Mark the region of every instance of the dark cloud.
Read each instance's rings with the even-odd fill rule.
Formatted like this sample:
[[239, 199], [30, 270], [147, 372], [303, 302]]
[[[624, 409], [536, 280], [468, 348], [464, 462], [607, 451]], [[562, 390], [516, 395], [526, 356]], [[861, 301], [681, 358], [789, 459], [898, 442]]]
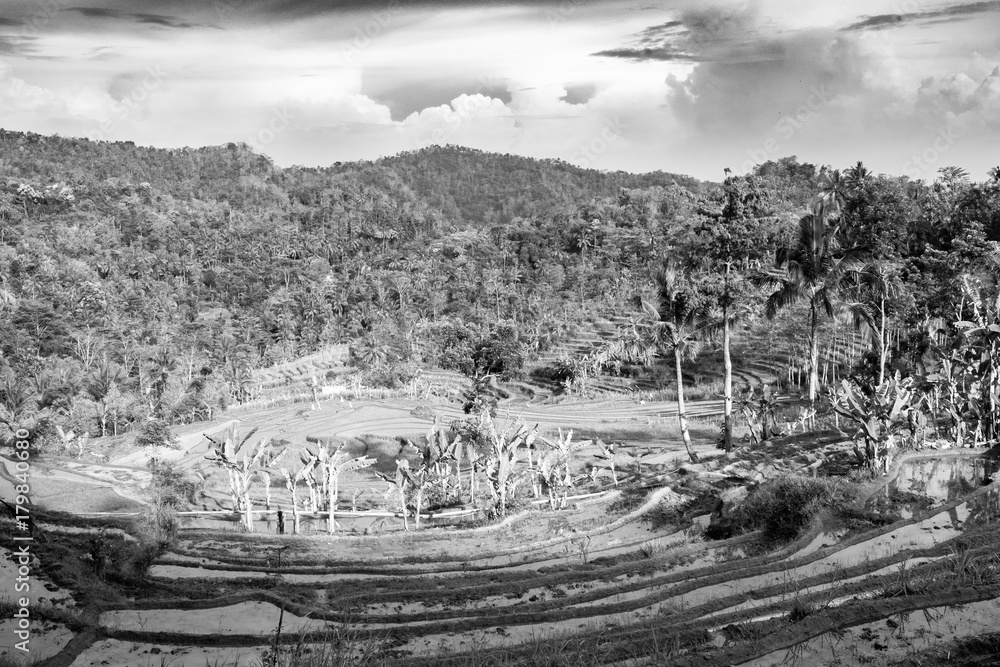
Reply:
[[21, 26], [25, 25], [23, 21], [2, 17], [0, 17], [0, 27], [14, 27]]
[[670, 46], [661, 46], [654, 48], [650, 47], [642, 48], [618, 48], [597, 52], [591, 55], [618, 58], [641, 61], [664, 61], [691, 62], [698, 61], [698, 57]]
[[733, 60], [741, 50], [749, 60], [757, 60], [759, 55], [753, 53], [754, 32], [756, 15], [753, 6], [748, 5], [741, 7], [705, 6], [683, 12], [680, 18], [653, 26], [631, 36], [632, 44], [598, 52], [592, 55], [647, 61], [696, 62], [716, 60]]
[[958, 4], [932, 11], [868, 16], [842, 29], [846, 31], [878, 30], [916, 22], [930, 22], [934, 23], [960, 20], [975, 15], [990, 12], [1000, 12], [1000, 0], [989, 0], [980, 2]]
[[124, 11], [105, 7], [73, 7], [66, 10], [76, 12], [88, 18], [122, 20], [169, 28], [182, 29], [209, 27], [205, 24], [191, 22], [160, 14], [133, 12]]
[[597, 87], [593, 84], [571, 84], [566, 86], [566, 95], [560, 99], [572, 105], [585, 104], [596, 95]]

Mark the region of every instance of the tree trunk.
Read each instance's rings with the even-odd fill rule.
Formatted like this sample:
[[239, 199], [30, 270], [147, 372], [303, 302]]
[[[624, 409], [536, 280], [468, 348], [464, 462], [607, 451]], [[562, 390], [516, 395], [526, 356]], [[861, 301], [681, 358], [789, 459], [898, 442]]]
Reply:
[[885, 296], [884, 292], [880, 301], [879, 345], [879, 374], [878, 385], [883, 384], [885, 376], [886, 355], [887, 347], [885, 337], [886, 330], [885, 327], [886, 323], [885, 312]]
[[404, 531], [409, 529], [408, 525], [407, 512], [405, 500], [405, 492], [404, 488], [400, 485], [399, 491], [401, 503], [401, 507], [404, 525]]
[[247, 532], [254, 532], [253, 523], [253, 517], [251, 500], [249, 490], [249, 485], [247, 484], [244, 488], [244, 519], [247, 530]]
[[335, 513], [337, 501], [338, 490], [337, 477], [330, 471], [328, 479], [327, 488], [329, 489], [328, 504], [328, 531], [331, 535], [336, 529], [335, 517]]
[[819, 350], [817, 332], [818, 316], [816, 308], [815, 300], [810, 300], [810, 359], [809, 382], [809, 399], [811, 404], [815, 404], [819, 388], [819, 376], [818, 372], [819, 356]]
[[693, 450], [685, 411], [682, 370], [682, 350], [680, 344], [674, 346], [675, 365], [677, 386], [677, 402], [678, 418], [682, 436], [686, 450], [692, 463], [698, 463], [699, 459], [697, 455]]
[[300, 527], [300, 520], [295, 487], [294, 484], [291, 490], [293, 522], [293, 534], [298, 534]]
[[724, 371], [724, 416], [723, 439], [724, 448], [726, 452], [732, 452], [732, 437], [733, 425], [732, 420], [733, 390], [732, 373], [733, 369], [730, 351], [729, 290], [728, 284], [730, 267], [727, 263], [726, 272], [726, 286], [723, 305], [723, 349]]

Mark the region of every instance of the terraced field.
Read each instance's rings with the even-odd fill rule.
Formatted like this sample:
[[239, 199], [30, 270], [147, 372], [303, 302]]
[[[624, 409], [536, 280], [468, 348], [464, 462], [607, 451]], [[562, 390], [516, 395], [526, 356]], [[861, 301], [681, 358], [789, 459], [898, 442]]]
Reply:
[[[702, 444], [707, 464], [680, 464], [678, 442], [635, 443], [618, 488], [598, 479], [564, 510], [548, 510], [546, 502], [530, 503], [498, 525], [443, 516], [429, 518], [429, 527], [406, 533], [393, 513], [344, 513], [338, 535], [327, 535], [318, 520], [301, 536], [280, 536], [262, 519], [258, 534], [243, 534], [215, 514], [189, 518], [175, 543], [152, 563], [147, 582], [127, 598], [96, 600], [53, 581], [38, 581], [50, 591], [36, 645], [41, 665], [266, 665], [277, 648], [284, 665], [301, 664], [307, 650], [319, 664], [439, 665], [444, 664], [644, 664], [707, 665], [990, 664], [991, 639], [1000, 615], [1000, 484], [993, 481], [998, 461], [975, 451], [921, 452], [897, 461], [890, 475], [869, 483], [850, 512], [823, 511], [792, 543], [776, 544], [756, 532], [712, 541], [704, 529], [718, 516], [718, 500], [735, 488], [788, 473], [814, 474], [818, 468], [842, 466], [848, 455], [843, 437], [830, 433], [793, 436], [727, 457]], [[350, 438], [364, 433], [386, 435], [423, 431], [429, 422], [400, 406], [327, 402], [306, 419], [277, 410], [244, 418], [292, 440], [308, 433]], [[519, 405], [521, 418], [551, 427], [654, 426], [671, 406], [620, 401], [590, 401], [558, 406]], [[66, 467], [58, 484], [114, 483], [119, 493], [142, 490], [142, 478], [124, 479], [139, 460]], [[39, 526], [53, 543], [76, 533], [98, 533], [97, 523], [75, 528], [71, 515], [51, 514]], [[205, 439], [191, 432], [177, 461], [193, 469], [202, 461]], [[710, 416], [718, 405], [704, 402], [694, 412]]]

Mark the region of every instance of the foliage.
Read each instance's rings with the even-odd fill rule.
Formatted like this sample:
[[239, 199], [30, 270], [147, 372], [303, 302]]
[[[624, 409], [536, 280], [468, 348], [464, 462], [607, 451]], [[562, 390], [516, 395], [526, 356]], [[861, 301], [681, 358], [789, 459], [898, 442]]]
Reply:
[[768, 480], [751, 490], [744, 501], [735, 508], [730, 519], [733, 525], [747, 531], [762, 530], [766, 539], [773, 541], [793, 540], [820, 509], [832, 503], [841, 503], [852, 498], [855, 491], [852, 486], [841, 481], [795, 476], [785, 476], [772, 480]]
[[182, 508], [196, 501], [199, 490], [197, 483], [193, 481], [173, 463], [153, 457], [147, 462], [147, 468], [152, 475], [152, 488], [154, 493], [164, 505], [176, 508]]
[[165, 421], [158, 419], [151, 419], [145, 422], [136, 436], [136, 445], [140, 447], [167, 447], [172, 448], [176, 447], [178, 439], [176, 435], [172, 433], [169, 427]]
[[481, 430], [485, 435], [490, 447], [484, 467], [493, 501], [492, 513], [496, 517], [506, 517], [517, 488], [530, 473], [530, 468], [518, 466], [522, 450], [530, 449], [537, 437], [537, 426], [530, 430], [522, 423], [510, 422], [500, 430], [489, 413], [481, 413]]
[[737, 394], [736, 403], [748, 426], [750, 443], [755, 445], [771, 438], [777, 431], [777, 423], [775, 410], [779, 401], [779, 394], [769, 385], [763, 384], [756, 386], [747, 383]]
[[260, 438], [255, 446], [246, 446], [258, 429], [253, 429], [241, 439], [238, 427], [234, 425], [222, 442], [206, 435], [215, 447], [212, 454], [206, 455], [206, 459], [227, 470], [229, 477], [234, 512], [242, 512], [244, 525], [247, 532], [253, 532], [253, 515], [251, 495], [252, 483], [258, 479], [263, 479], [263, 485], [269, 504], [270, 496], [270, 471], [275, 469], [285, 452], [284, 446], [277, 445], [270, 439]]
[[[860, 465], [872, 471], [888, 472], [894, 449], [898, 447], [903, 430], [909, 427], [911, 412], [917, 409], [920, 401], [911, 378], [903, 378], [897, 373], [895, 377], [869, 390], [862, 389], [845, 379], [834, 397], [834, 410], [858, 425], [854, 450]], [[858, 441], [863, 441], [862, 447]]]

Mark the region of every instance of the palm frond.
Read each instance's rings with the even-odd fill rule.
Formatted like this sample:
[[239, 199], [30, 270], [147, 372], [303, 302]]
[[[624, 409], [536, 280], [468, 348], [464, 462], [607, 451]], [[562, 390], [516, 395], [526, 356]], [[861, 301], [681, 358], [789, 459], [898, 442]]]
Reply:
[[773, 319], [781, 311], [785, 309], [806, 297], [806, 293], [802, 286], [792, 281], [785, 281], [780, 288], [769, 296], [765, 304], [765, 319]]

